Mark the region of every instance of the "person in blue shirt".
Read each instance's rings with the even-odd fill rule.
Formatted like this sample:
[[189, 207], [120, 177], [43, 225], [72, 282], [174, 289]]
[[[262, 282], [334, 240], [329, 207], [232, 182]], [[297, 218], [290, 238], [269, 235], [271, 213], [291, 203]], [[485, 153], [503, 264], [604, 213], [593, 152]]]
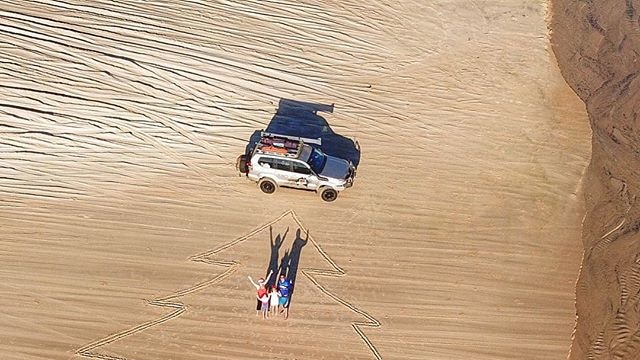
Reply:
[[288, 317], [289, 301], [292, 290], [293, 282], [287, 278], [282, 274], [279, 279], [277, 284], [280, 294], [279, 305], [280, 309], [280, 313], [284, 312], [285, 319], [289, 318]]

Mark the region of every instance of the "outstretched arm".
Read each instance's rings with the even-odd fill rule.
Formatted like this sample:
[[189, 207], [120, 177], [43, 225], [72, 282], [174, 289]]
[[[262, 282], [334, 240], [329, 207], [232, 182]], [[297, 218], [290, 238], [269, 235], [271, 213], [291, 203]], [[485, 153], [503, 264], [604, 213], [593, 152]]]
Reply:
[[259, 288], [259, 284], [255, 283], [251, 277], [252, 276], [248, 276], [249, 281], [251, 282], [253, 286], [257, 289]]
[[270, 270], [269, 274], [267, 276], [264, 281], [265, 285], [266, 284], [268, 283], [271, 276], [273, 272], [273, 270]]

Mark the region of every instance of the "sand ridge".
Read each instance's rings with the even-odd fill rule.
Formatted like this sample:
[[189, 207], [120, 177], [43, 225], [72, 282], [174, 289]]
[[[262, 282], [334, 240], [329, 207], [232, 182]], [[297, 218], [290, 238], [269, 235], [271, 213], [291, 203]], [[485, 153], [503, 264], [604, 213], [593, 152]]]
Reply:
[[637, 164], [638, 132], [634, 114], [637, 107], [637, 83], [638, 65], [635, 50], [638, 39], [635, 35], [638, 1], [582, 6], [559, 0], [554, 2], [552, 22], [552, 44], [565, 79], [585, 103], [593, 133], [592, 157], [585, 177], [586, 201], [586, 212], [583, 229], [583, 244], [585, 251], [576, 290], [577, 322], [569, 359], [637, 358], [640, 338], [638, 331], [638, 285], [638, 232], [640, 228], [638, 221], [639, 212], [636, 202], [638, 191], [638, 168]]

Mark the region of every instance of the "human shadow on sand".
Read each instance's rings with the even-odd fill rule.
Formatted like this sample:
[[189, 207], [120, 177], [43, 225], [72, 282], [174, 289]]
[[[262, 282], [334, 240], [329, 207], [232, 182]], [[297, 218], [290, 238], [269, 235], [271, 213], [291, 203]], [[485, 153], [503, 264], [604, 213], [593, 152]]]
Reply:
[[[329, 155], [348, 160], [357, 168], [360, 161], [360, 147], [358, 142], [334, 132], [325, 118], [319, 115], [318, 112], [327, 112], [332, 113], [334, 108], [333, 104], [329, 105], [317, 103], [305, 102], [289, 99], [281, 98], [279, 102], [278, 108], [264, 132], [315, 139], [321, 139], [321, 143], [320, 147], [323, 152]], [[261, 131], [255, 131], [252, 135], [246, 149], [245, 154], [249, 154], [255, 145], [260, 139]]]
[[289, 295], [289, 309], [291, 309], [292, 300], [295, 292], [296, 280], [302, 250], [308, 242], [309, 233], [307, 232], [304, 240], [301, 235], [301, 229], [297, 229], [295, 238], [290, 249], [286, 251], [281, 260], [280, 269], [278, 276], [283, 275], [289, 279], [293, 285]]
[[286, 238], [289, 231], [288, 227], [283, 234], [278, 234], [274, 240], [273, 234], [273, 230], [271, 226], [269, 227], [270, 239], [270, 257], [268, 266], [265, 274], [273, 273], [273, 277], [270, 278], [267, 285], [273, 285], [276, 283], [279, 266], [279, 251]]

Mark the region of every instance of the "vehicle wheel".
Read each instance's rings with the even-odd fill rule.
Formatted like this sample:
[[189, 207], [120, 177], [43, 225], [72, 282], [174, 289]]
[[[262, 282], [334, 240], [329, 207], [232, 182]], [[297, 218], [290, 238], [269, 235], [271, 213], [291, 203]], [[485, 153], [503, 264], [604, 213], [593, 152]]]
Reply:
[[248, 172], [246, 156], [245, 154], [238, 156], [237, 160], [236, 161], [236, 167], [239, 172], [246, 174]]
[[331, 202], [337, 199], [338, 193], [337, 191], [331, 188], [325, 188], [321, 190], [320, 195], [322, 199], [323, 200], [327, 202]]
[[262, 178], [258, 183], [258, 185], [261, 191], [265, 193], [270, 194], [275, 192], [277, 188], [277, 185], [271, 180], [266, 178]]

